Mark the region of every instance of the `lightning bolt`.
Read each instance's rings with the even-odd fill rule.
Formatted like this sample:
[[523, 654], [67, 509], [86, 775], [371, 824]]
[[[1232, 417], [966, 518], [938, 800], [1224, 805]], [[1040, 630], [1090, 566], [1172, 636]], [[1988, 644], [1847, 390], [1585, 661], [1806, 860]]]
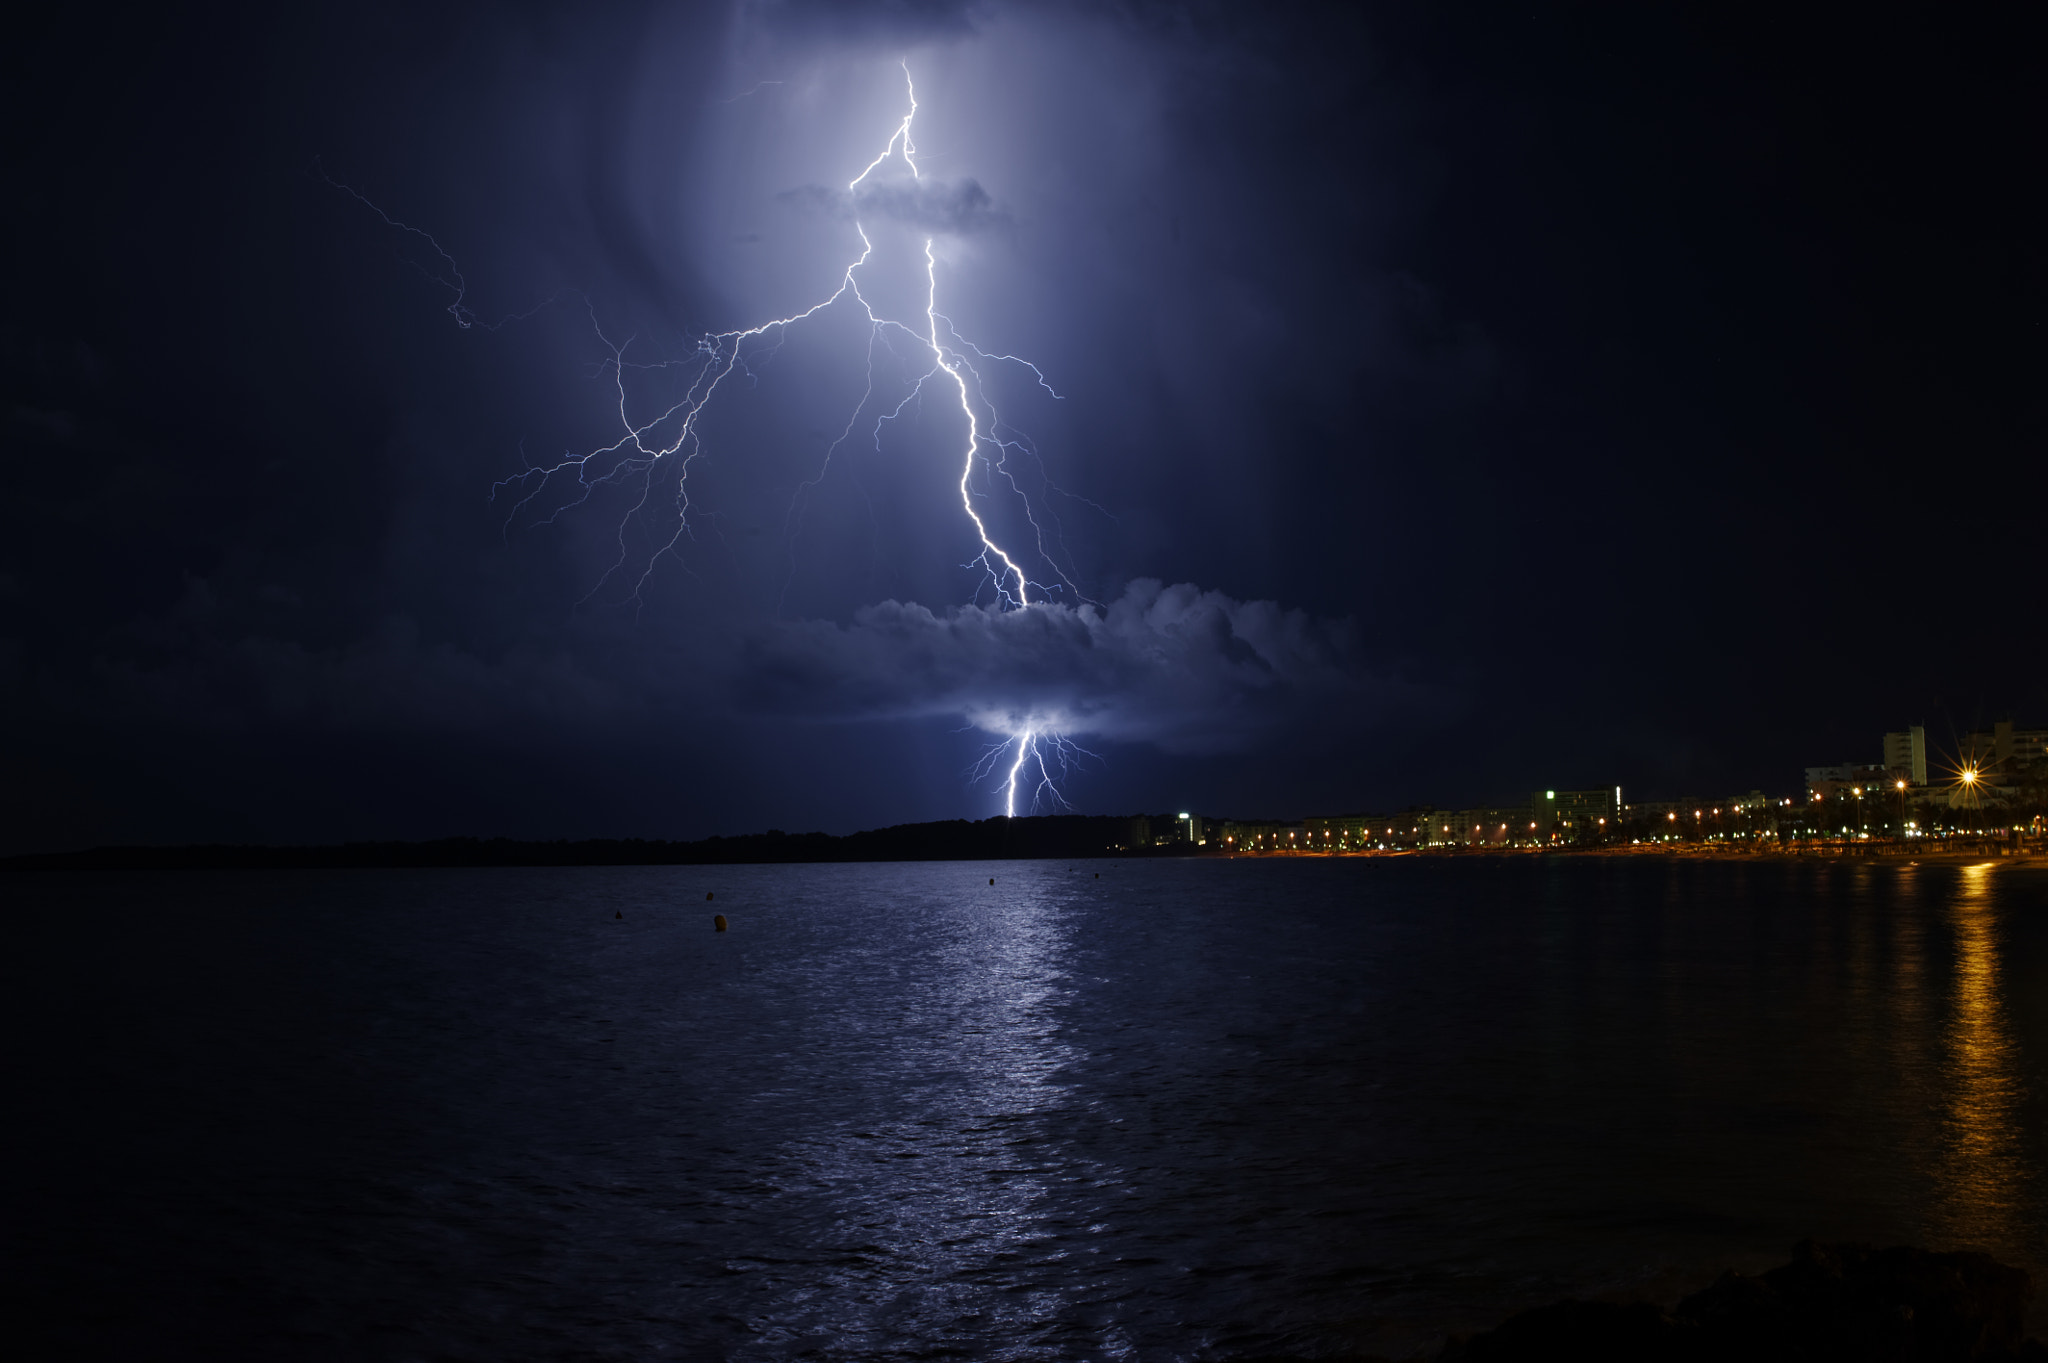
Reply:
[[[560, 490], [545, 513], [533, 510], [533, 524], [550, 524], [606, 487], [625, 488], [631, 499], [617, 530], [618, 553], [583, 600], [587, 603], [624, 575], [635, 579], [624, 599], [636, 603], [663, 556], [682, 562], [681, 545], [696, 536], [689, 482], [691, 466], [705, 451], [702, 422], [721, 392], [754, 376], [747, 362], [754, 346], [773, 348], [790, 329], [844, 303], [859, 307], [868, 324], [866, 389], [820, 461], [817, 473], [797, 485], [784, 524], [793, 549], [807, 495], [830, 471], [832, 459], [872, 409], [871, 441], [879, 452], [884, 427], [903, 416], [935, 383], [955, 397], [966, 429], [957, 485], [961, 507], [981, 547], [965, 566], [979, 569], [1000, 610], [1032, 610], [1057, 593], [1088, 601], [1059, 560], [1064, 531], [1051, 507], [1036, 506], [1012, 469], [1012, 458], [1031, 460], [1048, 491], [1092, 507], [1053, 483], [1028, 436], [1006, 427], [987, 392], [982, 366], [1019, 365], [1055, 400], [1061, 396], [1035, 364], [1019, 356], [989, 352], [963, 337], [939, 307], [939, 267], [935, 235], [924, 236], [925, 302], [921, 327], [879, 313], [860, 286], [860, 273], [874, 255], [874, 243], [858, 214], [861, 186], [897, 160], [918, 184], [925, 180], [913, 134], [919, 106], [907, 61], [902, 64], [907, 108], [878, 152], [846, 185], [861, 250], [842, 269], [831, 293], [804, 309], [741, 329], [698, 335], [680, 358], [630, 359], [637, 337], [611, 338], [586, 296], [590, 326], [609, 357], [600, 367], [612, 380], [618, 434], [610, 442], [546, 465], [534, 464], [492, 486], [491, 498], [508, 500], [507, 532], [553, 488]], [[1078, 760], [1095, 757], [1043, 722], [1012, 730], [974, 769], [976, 781], [995, 773], [1003, 755], [1014, 752], [1001, 787], [1006, 814], [1043, 807], [1069, 808], [1058, 786]], [[1033, 581], [1019, 555], [1000, 544], [982, 507], [999, 481], [1015, 496], [1053, 582]], [[353, 188], [328, 180], [367, 206], [394, 229], [422, 238], [438, 256], [428, 275], [455, 295], [449, 311], [464, 329], [481, 324], [467, 304], [467, 285], [454, 260], [429, 234], [393, 218]], [[876, 405], [875, 358], [893, 337], [913, 344], [930, 362], [894, 405]], [[681, 394], [636, 414], [627, 375], [667, 372], [681, 384]], [[644, 554], [634, 553], [635, 530], [650, 524], [659, 473], [674, 469], [674, 510], [662, 517], [672, 528], [643, 540]]]
[[1100, 761], [1099, 755], [1087, 750], [1047, 722], [1029, 722], [1001, 742], [990, 745], [970, 771], [970, 781], [977, 783], [1002, 770], [1001, 792], [1006, 817], [1017, 817], [1020, 797], [1027, 815], [1043, 809], [1072, 810], [1060, 787], [1084, 761]]

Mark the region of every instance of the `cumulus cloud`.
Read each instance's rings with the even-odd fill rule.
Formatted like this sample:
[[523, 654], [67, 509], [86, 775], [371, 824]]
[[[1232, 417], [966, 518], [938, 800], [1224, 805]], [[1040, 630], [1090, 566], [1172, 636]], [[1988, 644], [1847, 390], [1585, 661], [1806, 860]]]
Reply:
[[864, 183], [855, 191], [812, 185], [784, 193], [782, 198], [806, 211], [850, 220], [895, 222], [925, 234], [967, 236], [995, 231], [1009, 225], [1009, 213], [998, 207], [985, 189], [973, 178], [949, 182], [928, 178]]
[[1343, 724], [1362, 718], [1374, 687], [1364, 672], [1353, 622], [1316, 619], [1269, 601], [1238, 601], [1218, 592], [1142, 579], [1105, 607], [1047, 604], [1016, 612], [968, 605], [940, 615], [920, 605], [890, 601], [860, 611], [850, 625], [813, 621], [779, 626], [752, 639], [743, 670], [746, 706], [775, 713], [826, 718], [895, 718], [953, 714], [997, 735], [1035, 728], [1155, 745], [1175, 754], [1238, 751], [1296, 720]]
[[[454, 733], [661, 726], [684, 715], [831, 722], [950, 718], [1005, 737], [1029, 729], [1151, 745], [1175, 755], [1241, 752], [1306, 723], [1323, 732], [1360, 728], [1416, 701], [1403, 684], [1367, 673], [1355, 625], [1196, 587], [1141, 578], [1106, 605], [1043, 603], [1022, 611], [972, 605], [939, 610], [895, 599], [860, 609], [851, 620], [704, 624], [686, 652], [634, 649], [583, 660], [563, 641], [502, 649], [487, 657], [445, 640], [428, 640], [412, 619], [393, 615], [348, 646], [312, 646], [248, 625], [197, 579], [170, 613], [103, 637], [87, 676], [44, 702], [59, 707], [88, 707], [103, 719], [157, 722], [188, 729]], [[38, 669], [0, 647], [0, 695], [37, 687]]]

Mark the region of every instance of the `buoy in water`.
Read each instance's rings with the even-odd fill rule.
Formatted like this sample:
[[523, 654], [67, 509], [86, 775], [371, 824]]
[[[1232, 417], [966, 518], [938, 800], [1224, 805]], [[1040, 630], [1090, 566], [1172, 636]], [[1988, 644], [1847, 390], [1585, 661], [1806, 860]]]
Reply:
[[713, 900], [715, 892], [707, 892], [706, 898], [706, 902], [710, 902]]
[[615, 911], [615, 919], [622, 919], [623, 917], [622, 911]]
[[726, 932], [728, 929], [728, 921], [725, 915], [718, 914], [714, 916], [714, 930], [717, 932]]
[[1098, 871], [1095, 874], [1095, 878], [1098, 880], [1102, 879], [1102, 872]]
[[991, 877], [988, 883], [992, 886], [995, 882], [995, 878]]

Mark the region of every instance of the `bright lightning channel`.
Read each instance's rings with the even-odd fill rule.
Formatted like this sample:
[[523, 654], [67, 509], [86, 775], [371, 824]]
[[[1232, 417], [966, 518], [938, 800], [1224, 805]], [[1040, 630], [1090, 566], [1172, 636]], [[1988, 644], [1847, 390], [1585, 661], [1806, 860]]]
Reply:
[[[585, 598], [595, 597], [633, 558], [629, 529], [648, 513], [658, 467], [671, 462], [676, 469], [675, 528], [646, 555], [628, 599], [636, 602], [662, 555], [677, 556], [683, 538], [694, 537], [688, 482], [690, 464], [705, 451], [700, 423], [713, 400], [736, 372], [751, 378], [745, 364], [747, 343], [780, 333], [851, 298], [869, 322], [868, 386], [837, 439], [827, 447], [818, 474], [798, 487], [787, 520], [795, 524], [803, 495], [826, 475], [833, 453], [846, 441], [874, 397], [874, 346], [899, 334], [930, 355], [931, 364], [900, 402], [877, 414], [871, 434], [878, 450], [883, 426], [902, 415], [940, 374], [949, 379], [967, 426], [958, 485], [962, 507], [981, 545], [970, 566], [980, 567], [1000, 609], [1021, 610], [1044, 604], [1048, 592], [1064, 592], [1086, 601], [1052, 550], [1062, 531], [1050, 508], [1036, 508], [1007, 463], [1012, 454], [1036, 457], [1036, 449], [1019, 432], [1005, 432], [974, 361], [1020, 365], [1054, 398], [1060, 397], [1037, 366], [1019, 356], [989, 353], [960, 335], [938, 307], [938, 270], [934, 236], [923, 239], [927, 289], [922, 329], [879, 314], [860, 287], [859, 274], [875, 252], [867, 228], [855, 217], [861, 252], [845, 266], [832, 293], [803, 310], [743, 329], [700, 335], [685, 359], [648, 362], [627, 360], [634, 338], [613, 342], [586, 298], [592, 329], [610, 354], [620, 434], [610, 443], [546, 466], [534, 466], [494, 485], [491, 496], [513, 498], [507, 528], [558, 479], [572, 479], [577, 492], [538, 520], [548, 525], [605, 486], [638, 486], [638, 494], [619, 521], [618, 555]], [[1006, 817], [1043, 807], [1070, 808], [1057, 783], [1078, 759], [1094, 757], [1055, 729], [1036, 722], [1015, 730], [974, 766], [975, 781], [993, 775], [1002, 755], [1015, 750], [1001, 786]], [[975, 475], [978, 468], [1001, 478], [1020, 501], [1039, 553], [1058, 579], [1050, 586], [1032, 581], [1018, 558], [999, 544], [976, 504]], [[914, 181], [923, 182], [913, 131], [919, 107], [907, 61], [903, 68], [908, 108], [882, 148], [846, 186], [850, 196], [892, 160], [900, 159]], [[643, 419], [633, 416], [627, 382], [627, 370], [679, 370], [687, 380], [682, 395]], [[426, 238], [446, 267], [431, 274], [457, 295], [450, 311], [465, 329], [477, 321], [466, 305], [466, 283], [437, 241], [389, 216], [355, 190], [333, 181], [396, 228]]]
[[1006, 817], [1017, 817], [1020, 794], [1024, 799], [1027, 814], [1041, 808], [1070, 811], [1073, 807], [1064, 797], [1059, 785], [1082, 760], [1099, 758], [1055, 729], [1031, 724], [1004, 741], [990, 746], [972, 770], [970, 779], [977, 782], [999, 770], [1006, 755], [1010, 758], [1002, 786]]
[[[869, 322], [869, 385], [838, 439], [831, 442], [818, 475], [799, 486], [788, 520], [796, 522], [801, 496], [819, 481], [873, 397], [873, 346], [890, 334], [902, 335], [930, 355], [930, 367], [916, 378], [902, 401], [877, 415], [872, 434], [878, 449], [883, 425], [901, 416], [940, 374], [950, 380], [967, 426], [959, 483], [962, 506], [981, 546], [975, 559], [1001, 608], [1028, 608], [1036, 593], [1064, 592], [1086, 601], [1052, 550], [1060, 532], [1055, 516], [1050, 533], [1007, 464], [1011, 453], [1036, 454], [1021, 436], [1005, 434], [973, 361], [1006, 362], [1028, 369], [1040, 388], [1059, 398], [1037, 366], [1019, 357], [989, 353], [962, 337], [938, 308], [936, 237], [925, 237], [926, 307], [921, 329], [879, 314], [860, 287], [859, 274], [875, 253], [867, 229], [857, 216], [854, 224], [862, 249], [840, 274], [835, 291], [806, 309], [740, 330], [702, 335], [686, 360], [641, 364], [626, 359], [631, 340], [615, 344], [592, 315], [593, 329], [611, 354], [620, 436], [610, 443], [547, 467], [535, 466], [494, 486], [493, 495], [518, 493], [507, 526], [560, 477], [573, 477], [579, 493], [541, 519], [545, 525], [586, 500], [601, 486], [639, 484], [639, 495], [620, 522], [617, 557], [585, 599], [595, 596], [633, 558], [628, 530], [649, 506], [656, 467], [669, 459], [677, 465], [675, 529], [648, 554], [628, 598], [636, 601], [662, 555], [674, 555], [692, 527], [688, 479], [690, 465], [703, 451], [701, 419], [727, 380], [745, 370], [745, 345], [809, 319], [851, 298]], [[999, 544], [975, 503], [974, 479], [978, 467], [1000, 476], [1020, 501], [1042, 557], [1057, 577], [1051, 587], [1031, 581], [1018, 558]], [[913, 132], [918, 106], [913, 82], [905, 62], [907, 110], [875, 157], [846, 185], [849, 196], [892, 160], [900, 160], [916, 182], [924, 181]], [[691, 371], [684, 395], [641, 420], [632, 416], [626, 381], [627, 369], [680, 369]]]

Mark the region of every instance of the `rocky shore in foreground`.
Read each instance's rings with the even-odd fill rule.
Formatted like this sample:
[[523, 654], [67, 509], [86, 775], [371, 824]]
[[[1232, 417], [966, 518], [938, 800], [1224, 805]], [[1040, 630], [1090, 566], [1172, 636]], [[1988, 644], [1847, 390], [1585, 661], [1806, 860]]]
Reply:
[[2028, 1273], [1977, 1252], [1937, 1253], [1910, 1247], [1887, 1248], [1806, 1241], [1794, 1247], [1792, 1262], [1753, 1277], [1732, 1271], [1667, 1312], [1651, 1303], [1565, 1301], [1520, 1313], [1491, 1331], [1447, 1343], [1441, 1363], [1754, 1363], [1951, 1363], [2032, 1360], [2048, 1363], [2048, 1346], [2025, 1337], [2025, 1317], [2033, 1293]]

